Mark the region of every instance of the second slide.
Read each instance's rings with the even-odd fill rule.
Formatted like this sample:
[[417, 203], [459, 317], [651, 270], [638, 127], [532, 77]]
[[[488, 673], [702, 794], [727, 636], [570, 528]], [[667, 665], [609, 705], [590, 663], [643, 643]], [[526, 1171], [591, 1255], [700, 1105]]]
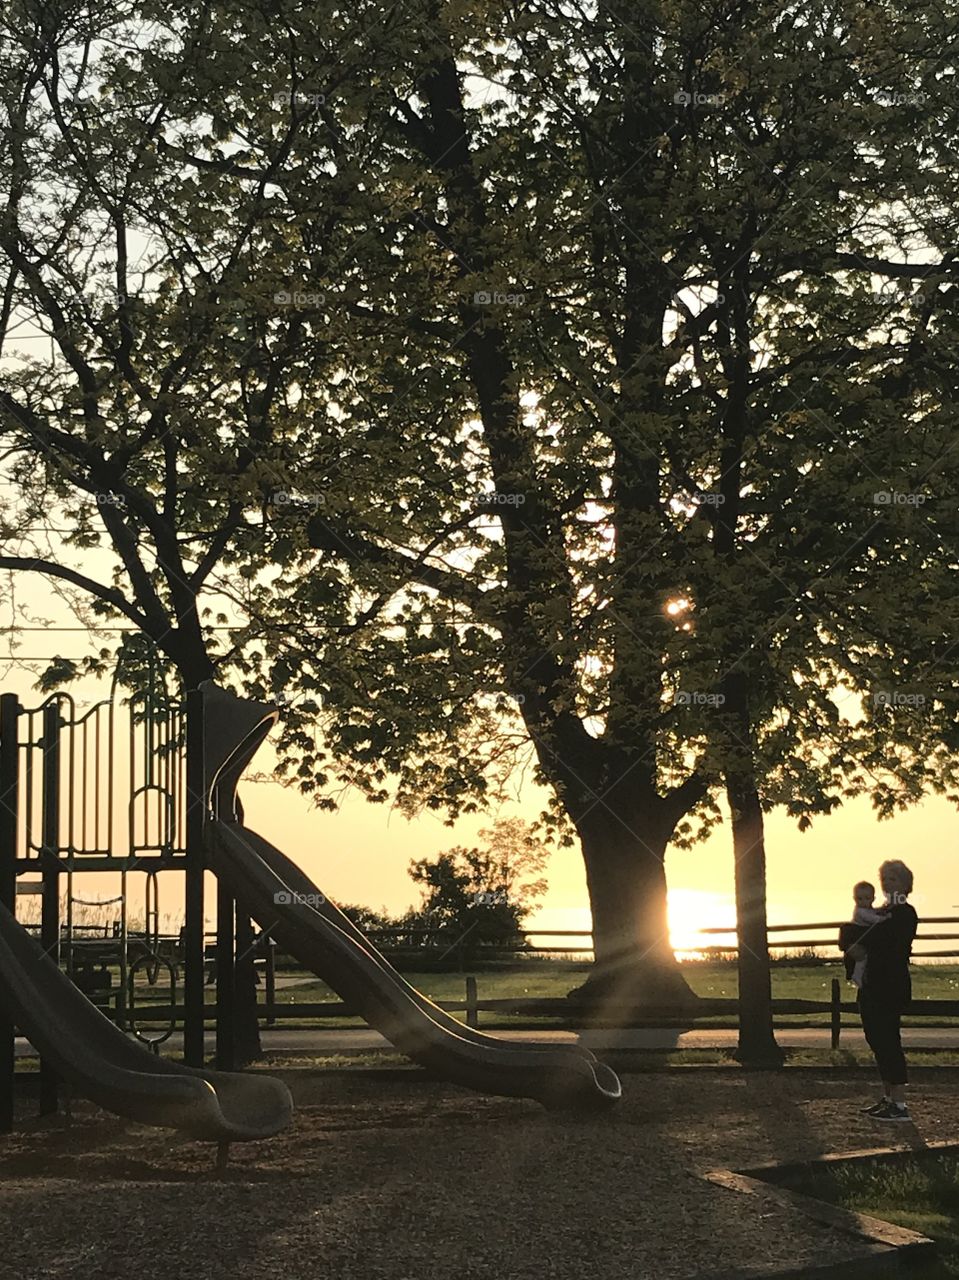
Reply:
[[618, 1076], [584, 1047], [574, 1044], [532, 1044], [509, 1041], [467, 1028], [410, 986], [342, 912], [329, 902], [307, 875], [286, 855], [240, 823], [213, 820], [207, 829], [212, 869], [231, 886], [236, 898], [283, 949], [325, 981], [344, 1001], [410, 1059], [453, 1082], [484, 1093], [534, 1098], [549, 1108], [608, 1106], [622, 1096]]

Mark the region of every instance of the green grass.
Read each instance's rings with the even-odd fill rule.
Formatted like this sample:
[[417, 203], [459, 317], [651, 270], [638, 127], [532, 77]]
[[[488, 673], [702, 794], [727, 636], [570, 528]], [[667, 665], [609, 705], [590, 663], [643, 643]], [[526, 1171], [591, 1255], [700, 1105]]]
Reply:
[[889, 1162], [866, 1161], [828, 1166], [817, 1166], [786, 1183], [793, 1189], [851, 1210], [888, 1221], [930, 1237], [938, 1243], [938, 1257], [911, 1270], [910, 1274], [929, 1280], [947, 1277], [959, 1277], [959, 1158], [953, 1154], [928, 1153], [908, 1160]]
[[[561, 998], [572, 988], [583, 982], [590, 972], [589, 964], [573, 965], [538, 960], [503, 968], [475, 971], [478, 998], [482, 999], [537, 998]], [[772, 972], [772, 993], [776, 999], [804, 999], [829, 1001], [832, 978], [840, 978], [845, 1002], [854, 999], [854, 989], [846, 984], [841, 963], [818, 965], [774, 965]], [[736, 967], [730, 964], [689, 964], [684, 966], [684, 975], [696, 994], [705, 997], [734, 999], [738, 991]], [[930, 966], [914, 966], [913, 982], [915, 998], [959, 999], [959, 966], [950, 965]], [[403, 975], [417, 989], [433, 1000], [459, 1000], [464, 998], [465, 975], [457, 972], [437, 973], [408, 972]], [[336, 998], [325, 983], [317, 981], [277, 991], [278, 1002], [317, 1001]]]
[[372, 1050], [353, 1055], [297, 1053], [293, 1054], [267, 1053], [263, 1059], [251, 1065], [250, 1070], [268, 1073], [279, 1071], [325, 1071], [342, 1069], [373, 1068], [411, 1068], [410, 1060], [399, 1053]]
[[[561, 998], [572, 988], [583, 982], [590, 971], [590, 965], [537, 958], [475, 971], [478, 999]], [[851, 1002], [855, 991], [845, 981], [841, 963], [817, 965], [778, 963], [772, 969], [773, 998], [829, 1001], [832, 978], [841, 980], [843, 1001]], [[733, 999], [737, 996], [737, 974], [734, 962], [687, 963], [682, 969], [693, 990], [700, 996]], [[913, 987], [916, 998], [959, 999], [959, 965], [926, 965], [913, 967]], [[465, 973], [455, 972], [409, 972], [403, 975], [417, 990], [437, 1001], [462, 1001], [465, 995]], [[336, 995], [325, 983], [317, 980], [277, 989], [278, 1004], [337, 1001]], [[490, 1026], [560, 1026], [559, 1020], [484, 1013], [480, 1020]], [[137, 1003], [168, 1002], [168, 987], [162, 982], [156, 989], [137, 984]], [[781, 1025], [794, 1021], [828, 1024], [828, 1011], [818, 1014], [779, 1015]], [[334, 1029], [364, 1025], [360, 1019], [328, 1018], [306, 1021]], [[206, 1002], [215, 1001], [215, 986], [205, 988]], [[905, 1017], [905, 1025], [922, 1025], [923, 1020]], [[705, 1027], [717, 1019], [702, 1018], [696, 1024]], [[857, 1021], [853, 1015], [845, 1015], [844, 1024], [853, 1025]], [[182, 999], [182, 985], [178, 986], [178, 998]], [[303, 973], [285, 976], [305, 977]]]
[[[536, 958], [475, 970], [480, 998], [493, 999], [517, 997], [562, 997], [568, 990], [584, 981], [592, 969], [589, 964]], [[855, 990], [845, 982], [843, 966], [837, 961], [817, 965], [786, 963], [772, 965], [772, 989], [775, 999], [829, 999], [831, 979], [840, 978], [844, 999], [852, 999]], [[735, 998], [738, 989], [736, 965], [728, 961], [683, 964], [683, 973], [693, 990], [702, 997]], [[913, 989], [915, 998], [959, 999], [959, 964], [928, 964], [912, 966]], [[433, 999], [457, 999], [463, 997], [465, 973], [404, 971], [406, 979]], [[278, 1001], [334, 998], [327, 985], [318, 980], [278, 990]], [[137, 997], [166, 999], [169, 990], [164, 979], [154, 990], [138, 982]], [[300, 971], [277, 975], [302, 979], [310, 975]], [[207, 1000], [215, 999], [215, 986], [204, 988]], [[178, 985], [178, 995], [182, 997], [182, 980]]]
[[[831, 979], [840, 979], [844, 1000], [854, 999], [854, 988], [846, 984], [842, 962], [818, 965], [776, 964], [772, 965], [772, 994], [776, 999], [829, 999]], [[911, 967], [914, 998], [959, 999], [959, 965], [926, 965]], [[684, 973], [693, 990], [702, 996], [735, 998], [738, 990], [737, 975], [735, 965], [684, 965]]]

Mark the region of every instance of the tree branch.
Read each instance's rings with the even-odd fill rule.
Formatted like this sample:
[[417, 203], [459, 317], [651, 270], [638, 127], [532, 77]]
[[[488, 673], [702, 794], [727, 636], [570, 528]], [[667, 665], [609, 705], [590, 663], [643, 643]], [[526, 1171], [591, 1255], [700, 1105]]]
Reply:
[[129, 603], [121, 592], [103, 585], [75, 570], [46, 560], [17, 556], [0, 556], [0, 568], [22, 572], [35, 572], [63, 580], [81, 589], [115, 608], [142, 630], [149, 633], [148, 619]]

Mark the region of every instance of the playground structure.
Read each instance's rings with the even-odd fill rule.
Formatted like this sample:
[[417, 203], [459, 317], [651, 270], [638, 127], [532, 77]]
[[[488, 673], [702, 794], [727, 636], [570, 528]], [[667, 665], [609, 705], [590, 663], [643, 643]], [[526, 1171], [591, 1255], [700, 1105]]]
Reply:
[[[9, 1130], [13, 1120], [15, 1029], [19, 1028], [41, 1054], [40, 1112], [55, 1111], [59, 1080], [123, 1115], [222, 1141], [268, 1136], [290, 1121], [291, 1105], [284, 1085], [264, 1077], [233, 1074], [237, 903], [282, 947], [321, 978], [409, 1057], [446, 1079], [483, 1092], [536, 1098], [547, 1106], [606, 1105], [621, 1096], [618, 1078], [583, 1046], [515, 1044], [464, 1026], [412, 989], [292, 860], [242, 825], [236, 794], [239, 778], [277, 719], [277, 709], [240, 699], [208, 682], [179, 701], [156, 689], [119, 704], [112, 697], [81, 712], [68, 694], [55, 694], [34, 710], [24, 709], [15, 694], [0, 696], [0, 1003], [8, 1018], [0, 1027], [0, 1129]], [[159, 947], [160, 878], [173, 872], [185, 875], [185, 923], [182, 932], [183, 1066], [159, 1057], [157, 1043], [138, 1044], [129, 1038], [135, 975], [142, 966], [153, 981], [165, 969], [175, 992], [176, 972]], [[74, 875], [109, 871], [121, 877], [116, 938], [83, 940], [74, 917]], [[205, 1002], [204, 873], [216, 874], [216, 1072], [204, 1069]], [[86, 957], [104, 947], [121, 973], [112, 1019], [95, 1008], [72, 979], [89, 974]], [[144, 929], [135, 935], [128, 929], [128, 878], [145, 873]], [[40, 896], [39, 940], [32, 939], [16, 920], [16, 905], [25, 890]], [[66, 921], [60, 925], [61, 889], [65, 884]]]
[[[202, 985], [202, 860], [189, 854], [182, 815], [188, 813], [183, 768], [186, 732], [182, 710], [161, 697], [135, 698], [124, 708], [128, 740], [121, 752], [117, 709], [110, 699], [80, 713], [71, 697], [58, 693], [34, 711], [23, 709], [13, 694], [0, 699], [0, 998], [7, 1017], [2, 1028], [1, 1122], [6, 1130], [12, 1126], [15, 1077], [15, 1027], [23, 1031], [41, 1055], [40, 1110], [56, 1111], [61, 1080], [117, 1114], [222, 1143], [271, 1136], [291, 1122], [293, 1101], [279, 1080], [203, 1070], [202, 1009], [199, 1046], [195, 1035], [181, 1067], [125, 1035], [127, 985], [142, 962], [156, 977], [163, 962], [145, 934], [132, 961], [126, 925], [127, 878], [134, 870], [146, 871], [148, 925], [158, 922], [157, 871], [180, 867], [201, 886], [189, 922], [196, 931], [196, 905], [200, 905], [200, 981]], [[121, 971], [115, 1022], [94, 1007], [71, 978], [81, 970], [73, 924], [73, 875], [90, 870], [119, 872], [121, 883], [119, 929], [109, 944]], [[40, 940], [31, 938], [15, 918], [21, 889], [40, 893]], [[195, 1006], [197, 974], [186, 967], [188, 998]], [[60, 903], [62, 881], [66, 881], [66, 930], [61, 930]]]

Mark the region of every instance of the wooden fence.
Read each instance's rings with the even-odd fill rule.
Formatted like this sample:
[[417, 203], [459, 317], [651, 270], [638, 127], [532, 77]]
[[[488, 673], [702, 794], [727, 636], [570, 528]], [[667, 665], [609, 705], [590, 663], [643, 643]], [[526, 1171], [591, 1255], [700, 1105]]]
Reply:
[[[594, 1008], [565, 998], [531, 997], [480, 999], [479, 986], [483, 976], [465, 975], [464, 999], [435, 1001], [445, 1011], [464, 1014], [468, 1026], [479, 1027], [481, 1013], [500, 1020], [506, 1017], [550, 1020], [570, 1027], [580, 1026], [587, 1015], [595, 1026]], [[738, 1025], [738, 1000], [706, 997], [697, 1003], [695, 1015], [678, 1016], [667, 1011], [638, 1018], [633, 1011], [606, 1008], [603, 1023], [608, 1026], [653, 1027], [736, 1029]], [[777, 1027], [823, 1027], [828, 1021], [832, 1048], [840, 1047], [843, 1015], [857, 1015], [856, 1002], [843, 999], [840, 979], [832, 978], [829, 1000], [774, 999], [772, 1005]], [[349, 1005], [338, 1000], [299, 1002], [277, 1001], [271, 954], [266, 961], [266, 999], [259, 1004], [260, 1017], [267, 1027], [292, 1022], [347, 1019], [360, 1016]], [[770, 950], [794, 948], [832, 948], [838, 962], [837, 936], [840, 922], [770, 926]], [[953, 1025], [942, 1020], [959, 1018], [959, 1001], [918, 998], [910, 1008], [909, 1017], [923, 1019], [929, 1027]], [[183, 1019], [182, 1005], [138, 1004], [133, 1012], [138, 1024], [148, 1028], [156, 1023]], [[916, 941], [922, 943], [959, 940], [959, 933], [928, 932], [926, 926], [959, 925], [959, 916], [925, 920]], [[526, 936], [592, 937], [588, 930], [525, 930]], [[735, 954], [735, 944], [696, 948], [707, 954]], [[917, 953], [930, 958], [956, 957], [959, 950], [936, 950]], [[557, 947], [516, 948], [512, 954], [558, 951]], [[829, 931], [832, 937], [789, 939], [782, 935], [822, 933]], [[216, 1004], [205, 1005], [205, 1020], [211, 1024], [216, 1018]], [[699, 931], [706, 936], [732, 932], [718, 927]], [[592, 951], [589, 947], [568, 948], [577, 952]], [[816, 963], [826, 963], [830, 957], [823, 956]], [[384, 931], [378, 931], [377, 940], [383, 940]]]
[[[581, 1026], [587, 1014], [592, 1025], [678, 1029], [738, 1029], [738, 1002], [734, 999], [710, 998], [700, 1000], [695, 1014], [682, 1016], [667, 1012], [639, 1017], [631, 1011], [608, 1008], [601, 1024], [597, 1024], [592, 1006], [579, 1006], [566, 998], [515, 998], [479, 999], [476, 977], [467, 976], [464, 1000], [437, 1000], [438, 1007], [450, 1013], [464, 1013], [467, 1026], [479, 1028], [480, 1014], [547, 1019], [572, 1028]], [[832, 1049], [840, 1047], [843, 1014], [857, 1015], [857, 1004], [842, 999], [840, 980], [833, 978], [829, 1000], [774, 999], [772, 1003], [777, 1029], [823, 1027], [827, 1014]], [[260, 1017], [268, 1028], [282, 1022], [349, 1019], [361, 1016], [347, 1004], [333, 1000], [317, 1002], [260, 1003]], [[928, 999], [914, 1001], [907, 1016], [931, 1020], [925, 1024], [931, 1028], [955, 1026], [945, 1019], [959, 1019], [959, 1001]], [[138, 1025], [148, 1027], [157, 1022], [182, 1021], [183, 1006], [137, 1005], [135, 1015]], [[216, 1004], [205, 1005], [205, 1021], [212, 1025], [216, 1018]], [[812, 1016], [812, 1020], [796, 1021], [800, 1015]], [[787, 1023], [778, 1020], [788, 1016], [794, 1019]]]

